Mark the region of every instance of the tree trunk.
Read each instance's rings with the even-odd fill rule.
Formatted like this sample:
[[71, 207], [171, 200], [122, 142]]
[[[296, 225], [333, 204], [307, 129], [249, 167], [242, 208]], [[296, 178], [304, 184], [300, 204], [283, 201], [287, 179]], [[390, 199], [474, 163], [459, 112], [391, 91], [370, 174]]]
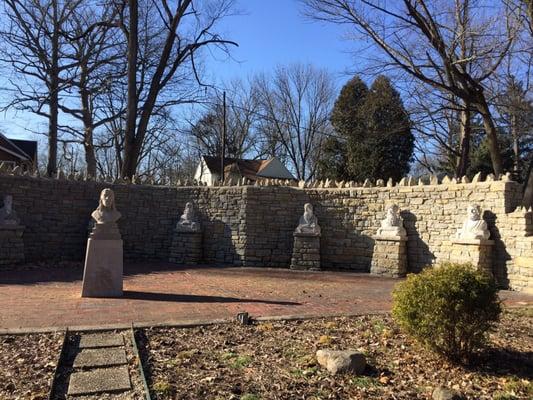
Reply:
[[478, 111], [482, 117], [483, 121], [483, 125], [487, 136], [489, 150], [493, 168], [494, 174], [497, 176], [501, 175], [503, 171], [503, 166], [501, 154], [497, 134], [497, 130], [494, 124], [491, 113], [485, 99], [481, 96], [482, 98], [478, 100], [476, 107]]
[[58, 115], [59, 109], [58, 105], [59, 101], [58, 97], [59, 83], [59, 34], [57, 1], [52, 1], [54, 30], [52, 35], [51, 52], [50, 88], [49, 89], [50, 96], [49, 101], [49, 121], [48, 144], [48, 155], [47, 170], [46, 172], [48, 176], [55, 176], [57, 173], [57, 158], [58, 136]]
[[85, 156], [87, 177], [92, 179], [96, 178], [97, 165], [96, 160], [93, 140], [94, 124], [92, 116], [90, 93], [86, 88], [88, 74], [87, 73], [86, 65], [80, 65], [81, 72], [80, 77], [80, 95], [82, 106], [82, 118], [84, 126], [84, 131], [83, 144], [85, 152]]
[[513, 144], [514, 162], [513, 168], [516, 175], [520, 174], [520, 168], [519, 145], [519, 138], [517, 122], [517, 117], [513, 111], [511, 116], [510, 127]]
[[522, 200], [522, 205], [526, 207], [526, 208], [533, 207], [533, 156], [532, 154], [531, 159], [529, 165], [528, 172], [525, 183], [523, 201]]
[[137, 103], [137, 79], [136, 81], [137, 67], [138, 39], [138, 5], [137, 0], [128, 0], [129, 10], [129, 24], [127, 64], [127, 79], [128, 83], [127, 92], [127, 108], [124, 147], [124, 155], [121, 174], [122, 177], [131, 179], [136, 172], [138, 157], [138, 147], [136, 135]]
[[459, 159], [457, 160], [456, 171], [456, 178], [460, 178], [465, 175], [469, 164], [470, 147], [471, 135], [471, 113], [469, 108], [470, 104], [465, 102], [464, 109], [460, 111], [460, 136]]

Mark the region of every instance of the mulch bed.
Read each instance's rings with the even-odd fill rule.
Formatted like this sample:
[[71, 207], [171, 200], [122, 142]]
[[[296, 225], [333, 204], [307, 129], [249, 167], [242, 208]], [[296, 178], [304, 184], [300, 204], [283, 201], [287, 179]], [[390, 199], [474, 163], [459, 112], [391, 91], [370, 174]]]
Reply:
[[[490, 335], [490, 346], [469, 366], [455, 365], [423, 349], [404, 335], [400, 333], [389, 316], [363, 316], [359, 317], [261, 323], [248, 326], [230, 324], [186, 329], [166, 328], [152, 328], [139, 332], [145, 350], [143, 356], [152, 396], [157, 399], [239, 399], [243, 400], [278, 399], [429, 399], [434, 388], [442, 385], [458, 390], [471, 399], [533, 399], [533, 330], [533, 309], [514, 309], [506, 312], [495, 332]], [[362, 376], [339, 375], [332, 376], [316, 364], [315, 352], [320, 348], [355, 349], [366, 354], [369, 366]]]
[[47, 399], [55, 367], [62, 343], [64, 333], [51, 333], [47, 334], [13, 335], [0, 336], [0, 399], [21, 399], [42, 400]]
[[[283, 399], [429, 399], [434, 388], [441, 385], [455, 388], [471, 399], [533, 399], [533, 330], [533, 309], [508, 309], [494, 333], [490, 334], [490, 345], [471, 366], [454, 365], [423, 349], [399, 332], [389, 316], [369, 316], [261, 323], [248, 326], [229, 324], [185, 329], [169, 328], [154, 328], [137, 331], [146, 370], [153, 399], [238, 399], [242, 400]], [[46, 399], [62, 339], [62, 333], [0, 336], [0, 399]], [[355, 349], [366, 354], [369, 366], [362, 376], [339, 375], [332, 376], [316, 364], [315, 351], [322, 348]]]

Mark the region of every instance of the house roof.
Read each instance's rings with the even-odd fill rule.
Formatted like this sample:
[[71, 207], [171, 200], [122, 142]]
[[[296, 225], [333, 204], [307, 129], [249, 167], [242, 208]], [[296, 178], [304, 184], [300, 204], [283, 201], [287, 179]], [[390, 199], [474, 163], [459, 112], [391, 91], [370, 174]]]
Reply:
[[27, 155], [29, 156], [31, 161], [33, 161], [37, 159], [37, 152], [38, 148], [37, 141], [29, 140], [8, 139], [10, 140], [10, 141]]
[[[273, 160], [254, 160], [248, 159], [224, 158], [225, 172], [234, 172], [238, 171], [242, 176], [255, 180], [260, 174], [260, 172]], [[208, 169], [214, 174], [220, 175], [221, 166], [220, 157], [210, 156], [203, 156]]]
[[[30, 161], [34, 159], [24, 151], [20, 146], [15, 143], [18, 142], [30, 142], [28, 141], [12, 140], [0, 133], [0, 149], [23, 161]], [[36, 142], [34, 142], [34, 143], [36, 147]]]

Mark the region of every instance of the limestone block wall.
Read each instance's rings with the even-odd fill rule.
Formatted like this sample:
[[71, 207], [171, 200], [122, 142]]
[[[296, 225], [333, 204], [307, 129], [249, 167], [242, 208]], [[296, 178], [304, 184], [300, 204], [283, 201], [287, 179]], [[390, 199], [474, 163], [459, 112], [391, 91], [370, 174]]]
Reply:
[[450, 259], [452, 239], [464, 220], [468, 203], [479, 203], [494, 240], [494, 266], [496, 278], [514, 288], [529, 291], [533, 286], [533, 213], [515, 209], [520, 201], [520, 186], [515, 182], [490, 180], [486, 182], [413, 185], [413, 180], [404, 180], [394, 187], [358, 187], [354, 184], [341, 184], [334, 188], [332, 184], [289, 186], [278, 186], [279, 182], [264, 186], [229, 186], [217, 187], [189, 186], [175, 187], [87, 182], [8, 175], [0, 175], [0, 195], [13, 194], [14, 207], [26, 228], [24, 235], [25, 259], [31, 261], [59, 259], [83, 260], [90, 214], [97, 207], [99, 192], [105, 187], [111, 187], [116, 193], [117, 207], [124, 217], [118, 222], [124, 241], [124, 255], [130, 259], [168, 260], [174, 227], [187, 201], [194, 202], [203, 229], [202, 247], [204, 263], [288, 268], [291, 260], [294, 230], [306, 202], [312, 203], [322, 229], [321, 246], [321, 269], [344, 269], [363, 272], [370, 270], [375, 235], [389, 203], [399, 204], [408, 236], [407, 249], [409, 272], [416, 272], [433, 263]]
[[85, 251], [90, 215], [97, 206], [100, 191], [107, 186], [115, 190], [117, 209], [123, 214], [118, 223], [124, 243], [125, 258], [134, 259], [168, 260], [174, 226], [182, 213], [186, 202], [193, 200], [196, 204], [204, 231], [204, 257], [206, 262], [241, 264], [245, 243], [244, 234], [244, 196], [242, 188], [219, 188], [208, 190], [202, 187], [170, 187], [143, 185], [114, 185], [102, 183], [5, 175], [0, 177], [0, 195], [12, 193], [14, 208], [26, 229], [23, 236], [26, 261], [33, 262], [43, 260], [83, 260]]
[[267, 266], [288, 268], [290, 265], [293, 247], [293, 233], [303, 212], [303, 205], [311, 200], [305, 191], [294, 187], [274, 186], [247, 186], [242, 189], [246, 194], [246, 256], [244, 262], [246, 266]]
[[513, 212], [501, 215], [496, 222], [496, 227], [494, 233], [496, 244], [495, 264], [500, 266], [498, 279], [504, 285], [516, 290], [526, 291], [533, 294], [533, 212], [519, 208]]

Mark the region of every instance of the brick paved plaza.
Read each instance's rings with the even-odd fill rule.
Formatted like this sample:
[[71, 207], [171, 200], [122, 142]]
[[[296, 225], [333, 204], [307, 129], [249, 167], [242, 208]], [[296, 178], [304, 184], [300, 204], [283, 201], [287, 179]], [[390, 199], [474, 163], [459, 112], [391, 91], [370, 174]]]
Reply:
[[[297, 272], [286, 270], [258, 268], [234, 268], [208, 267], [182, 268], [166, 264], [125, 265], [124, 297], [115, 299], [80, 298], [82, 268], [27, 269], [0, 273], [0, 327], [3, 331], [20, 329], [78, 327], [117, 326], [132, 324], [155, 324], [231, 318], [241, 311], [246, 311], [254, 317], [283, 316], [293, 315], [306, 316], [353, 314], [384, 312], [390, 309], [392, 288], [398, 280], [344, 272]], [[533, 296], [507, 291], [501, 293], [507, 304], [533, 304]]]

